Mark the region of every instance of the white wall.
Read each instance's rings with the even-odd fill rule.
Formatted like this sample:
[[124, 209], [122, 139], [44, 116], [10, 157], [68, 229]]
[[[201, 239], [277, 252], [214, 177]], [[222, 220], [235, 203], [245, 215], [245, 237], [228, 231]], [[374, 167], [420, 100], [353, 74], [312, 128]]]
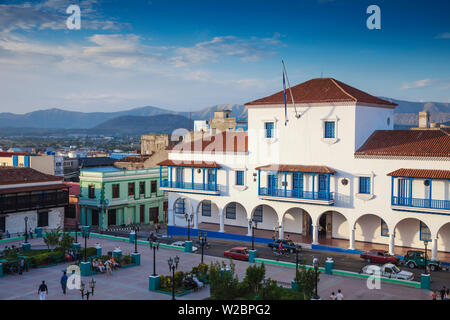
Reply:
[[[27, 227], [29, 231], [34, 231], [37, 226], [38, 216], [36, 210], [32, 210], [34, 211], [19, 212], [11, 214], [7, 214], [5, 219], [6, 229], [8, 231], [11, 233], [23, 233], [25, 230], [25, 225], [24, 218], [28, 217]], [[64, 208], [59, 208], [49, 209], [48, 219], [49, 227], [43, 227], [43, 230], [51, 229], [55, 229], [58, 227], [64, 227]]]

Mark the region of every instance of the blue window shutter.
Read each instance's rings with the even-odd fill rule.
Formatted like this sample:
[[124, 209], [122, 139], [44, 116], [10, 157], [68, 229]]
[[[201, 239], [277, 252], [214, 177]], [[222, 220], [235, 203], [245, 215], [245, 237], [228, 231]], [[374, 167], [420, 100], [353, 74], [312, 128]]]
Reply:
[[24, 159], [24, 167], [30, 167], [30, 158], [29, 156], [25, 156]]
[[207, 200], [204, 200], [202, 203], [202, 216], [211, 216], [211, 201]]
[[18, 156], [13, 156], [13, 166], [16, 167], [18, 166]]
[[366, 194], [370, 194], [371, 184], [370, 177], [359, 177], [359, 193]]
[[272, 122], [266, 122], [265, 124], [266, 134], [266, 138], [273, 138], [274, 134], [274, 123]]
[[244, 185], [244, 172], [242, 171], [236, 171], [236, 185]]
[[230, 203], [226, 208], [226, 217], [227, 219], [231, 219], [235, 220], [236, 218], [236, 203]]
[[335, 122], [333, 121], [325, 121], [325, 130], [324, 134], [325, 138], [335, 138]]

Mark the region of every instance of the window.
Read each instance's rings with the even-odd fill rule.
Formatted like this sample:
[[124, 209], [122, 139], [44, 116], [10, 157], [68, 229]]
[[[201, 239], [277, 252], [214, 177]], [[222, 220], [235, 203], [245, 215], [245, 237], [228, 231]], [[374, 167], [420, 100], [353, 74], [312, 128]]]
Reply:
[[381, 236], [387, 237], [389, 236], [389, 232], [388, 227], [384, 220], [382, 218], [381, 220]]
[[128, 183], [128, 196], [134, 196], [135, 191], [135, 187], [134, 183]]
[[5, 232], [6, 230], [6, 220], [5, 216], [1, 216], [3, 217], [0, 217], [0, 230], [1, 232]]
[[257, 222], [262, 223], [263, 221], [263, 209], [262, 204], [255, 209], [253, 216], [253, 220]]
[[226, 208], [226, 218], [229, 219], [235, 220], [236, 218], [236, 203], [230, 203]]
[[427, 225], [423, 223], [420, 220], [420, 241], [427, 241], [427, 242], [431, 241], [431, 233]]
[[95, 198], [95, 186], [91, 185], [88, 188], [88, 197], [91, 199]]
[[184, 204], [185, 199], [179, 199], [176, 203], [175, 208], [175, 212], [176, 214], [180, 214], [184, 215], [185, 213], [185, 202]]
[[38, 227], [44, 227], [48, 226], [48, 211], [44, 212], [38, 212]]
[[139, 184], [139, 191], [140, 195], [144, 195], [145, 193], [145, 181], [141, 181]]
[[265, 137], [268, 138], [273, 138], [274, 136], [274, 123], [272, 122], [266, 122], [265, 125]]
[[324, 137], [327, 138], [335, 138], [335, 122], [333, 121], [325, 121], [324, 124]]
[[151, 181], [151, 193], [156, 193], [157, 191], [157, 182], [155, 181]]
[[206, 216], [210, 217], [211, 215], [211, 201], [208, 200], [204, 200], [202, 203], [202, 216]]
[[71, 204], [70, 204], [66, 207], [65, 208], [65, 218], [68, 218], [72, 219], [76, 218], [76, 209], [75, 205]]
[[359, 193], [364, 194], [370, 194], [371, 184], [370, 177], [359, 177]]
[[112, 187], [112, 198], [119, 198], [119, 184], [113, 184]]
[[236, 185], [244, 185], [244, 171], [236, 171]]

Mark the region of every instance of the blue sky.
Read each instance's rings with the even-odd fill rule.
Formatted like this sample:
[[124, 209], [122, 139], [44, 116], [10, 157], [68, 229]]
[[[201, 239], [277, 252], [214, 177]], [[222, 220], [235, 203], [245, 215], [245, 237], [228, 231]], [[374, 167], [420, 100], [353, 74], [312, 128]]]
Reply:
[[[303, 1], [241, 0], [215, 1], [132, 0], [128, 1], [110, 0], [45, 0], [39, 1], [0, 1], [0, 112], [22, 113], [52, 107], [83, 111], [113, 111], [148, 105], [187, 111], [219, 104], [241, 104], [281, 90], [281, 58], [285, 60], [291, 85], [317, 77], [332, 77], [375, 95], [414, 101], [429, 101], [450, 102], [450, 3], [446, 1], [417, 1], [307, 0]], [[66, 9], [72, 3], [81, 7], [81, 30], [69, 30], [66, 26]], [[370, 30], [366, 27], [367, 7], [374, 4], [381, 8], [381, 30]]]

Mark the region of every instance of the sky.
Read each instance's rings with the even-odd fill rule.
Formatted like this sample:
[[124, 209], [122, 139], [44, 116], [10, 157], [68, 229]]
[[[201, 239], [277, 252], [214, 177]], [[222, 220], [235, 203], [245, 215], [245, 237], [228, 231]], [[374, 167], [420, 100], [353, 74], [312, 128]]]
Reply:
[[[450, 102], [450, 1], [312, 0], [297, 1], [273, 0], [82, 0], [0, 1], [0, 112], [25, 113], [41, 109], [58, 108], [82, 112], [127, 110], [134, 107], [153, 106], [180, 111], [193, 111], [219, 104], [242, 104], [282, 90], [282, 58], [285, 62], [291, 86], [313, 78], [332, 77], [374, 95], [412, 101]], [[69, 29], [66, 22], [73, 12], [65, 12], [70, 5], [79, 5], [81, 29]], [[366, 22], [373, 13], [366, 10], [372, 4], [380, 8], [380, 29], [369, 29]]]

